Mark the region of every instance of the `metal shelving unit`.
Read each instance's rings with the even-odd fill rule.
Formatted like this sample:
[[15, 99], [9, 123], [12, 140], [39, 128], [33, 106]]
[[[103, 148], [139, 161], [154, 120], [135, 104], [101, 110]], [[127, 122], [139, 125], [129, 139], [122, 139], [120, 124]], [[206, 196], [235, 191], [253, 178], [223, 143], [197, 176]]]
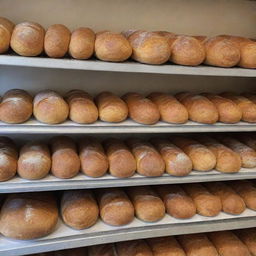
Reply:
[[256, 169], [246, 169], [242, 168], [239, 173], [231, 174], [222, 173], [215, 171], [205, 172], [207, 173], [197, 172], [193, 171], [191, 174], [185, 177], [175, 177], [165, 174], [160, 177], [144, 177], [140, 175], [136, 174], [130, 178], [126, 178], [122, 179], [116, 178], [108, 174], [102, 177], [98, 178], [92, 178], [79, 173], [75, 178], [69, 179], [59, 179], [49, 174], [46, 178], [39, 180], [25, 180], [21, 178], [17, 177], [5, 182], [0, 183], [0, 193], [29, 192], [38, 191], [42, 191], [63, 190], [64, 187], [65, 190], [76, 189], [106, 188], [109, 187], [124, 187], [131, 186], [150, 185], [173, 184], [193, 183], [200, 182], [223, 181], [239, 180], [248, 179], [254, 179], [256, 176]]

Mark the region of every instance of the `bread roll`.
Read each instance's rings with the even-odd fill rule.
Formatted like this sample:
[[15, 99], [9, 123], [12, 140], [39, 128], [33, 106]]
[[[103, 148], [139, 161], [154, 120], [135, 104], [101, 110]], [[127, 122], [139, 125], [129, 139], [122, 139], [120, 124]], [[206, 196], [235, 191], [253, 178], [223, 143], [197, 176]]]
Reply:
[[95, 54], [97, 58], [104, 61], [117, 62], [121, 62], [126, 60], [131, 56], [132, 52], [132, 48], [129, 42], [122, 34], [106, 31], [104, 32], [98, 33], [96, 34], [95, 47]]
[[95, 100], [96, 100], [97, 105], [99, 113], [99, 116], [100, 120], [107, 122], [112, 122], [116, 123], [124, 121], [127, 118], [128, 114], [128, 108], [124, 101], [118, 96], [110, 92], [103, 92], [99, 94], [98, 94]]
[[219, 121], [225, 123], [236, 123], [240, 121], [242, 117], [242, 112], [240, 108], [238, 107], [236, 103], [231, 100], [220, 96], [215, 94], [207, 93], [203, 93], [202, 95], [206, 97], [214, 104], [218, 111], [219, 117]]
[[156, 92], [149, 94], [148, 98], [156, 104], [159, 110], [161, 118], [161, 120], [170, 123], [175, 123], [179, 124], [186, 123], [188, 120], [188, 112], [186, 108], [173, 96], [168, 94]]
[[205, 49], [203, 43], [196, 39], [190, 36], [186, 36], [180, 35], [182, 36], [177, 36], [176, 40], [172, 43], [170, 61], [174, 62], [173, 63], [181, 65], [194, 66], [200, 65], [204, 60], [206, 56], [205, 55]]
[[132, 58], [136, 61], [143, 63], [150, 64], [162, 64], [168, 61], [170, 57], [170, 53], [171, 54], [169, 45], [168, 40], [166, 37], [162, 36], [155, 32], [137, 31], [136, 31], [129, 36], [128, 35], [128, 39], [132, 47], [133, 52], [132, 53]]
[[136, 169], [136, 161], [133, 155], [126, 145], [121, 140], [117, 139], [107, 139], [104, 144], [106, 153], [108, 158], [109, 166], [109, 170], [110, 174], [116, 177], [123, 178], [129, 177], [133, 175], [135, 173]]
[[169, 141], [165, 139], [158, 139], [156, 138], [151, 140], [151, 142], [156, 148], [160, 153], [162, 157], [165, 162], [166, 170], [167, 173], [174, 176], [185, 176], [189, 174], [192, 170], [192, 162], [190, 158], [179, 148], [177, 147]]
[[37, 23], [33, 22], [23, 22], [15, 26], [13, 31], [10, 44], [12, 49], [18, 54], [24, 56], [37, 56], [41, 54], [43, 50], [44, 45], [44, 41], [45, 31], [43, 27]]
[[40, 142], [35, 141], [26, 144], [22, 147], [20, 151], [20, 155], [18, 160], [18, 164], [17, 171], [20, 177], [33, 180], [40, 179], [46, 176], [49, 172], [51, 168], [51, 157], [49, 149], [47, 145]]
[[173, 136], [172, 138], [171, 136], [171, 141], [188, 155], [191, 160], [193, 164], [193, 169], [197, 171], [208, 171], [213, 169], [216, 165], [216, 158], [212, 151], [207, 148], [207, 147], [195, 140], [185, 137], [177, 136]]
[[70, 40], [71, 38], [71, 33], [67, 27], [61, 24], [54, 24], [49, 27], [46, 32], [44, 42], [44, 50], [47, 55], [52, 58], [60, 58], [64, 56], [68, 52]]
[[242, 119], [243, 121], [255, 123], [256, 121], [256, 104], [253, 103], [253, 102], [246, 98], [240, 95], [236, 95], [236, 94], [229, 92], [225, 92], [227, 93], [222, 93], [221, 96], [229, 99], [235, 102], [241, 110], [242, 112]]
[[136, 93], [128, 93], [123, 96], [124, 101], [128, 104], [127, 105], [129, 110], [129, 117], [136, 122], [151, 125], [149, 124], [154, 124], [159, 121], [160, 117], [160, 114], [157, 105], [154, 103], [149, 99], [144, 97], [140, 94]]
[[119, 189], [115, 188], [116, 189], [107, 189], [99, 191], [98, 192], [98, 199], [100, 210], [100, 215], [103, 221], [108, 224], [114, 226], [120, 226], [125, 225], [131, 222], [134, 218], [134, 208], [131, 202], [125, 192]]
[[197, 211], [198, 214], [209, 217], [213, 217], [218, 215], [222, 209], [222, 206], [221, 201], [219, 197], [212, 194], [202, 185], [198, 183], [196, 184], [197, 183], [193, 184], [187, 184], [183, 185], [183, 188], [187, 193], [193, 200], [195, 205], [196, 205]]
[[98, 118], [98, 110], [94, 102], [92, 97], [88, 93], [81, 90], [71, 90], [65, 95], [65, 99], [69, 106], [69, 118], [74, 122], [82, 124], [87, 124], [94, 123]]
[[228, 147], [232, 149], [235, 152], [240, 155], [241, 159], [242, 167], [247, 168], [252, 168], [256, 167], [256, 152], [251, 148], [237, 140], [231, 137], [224, 135], [218, 135], [215, 137]]
[[0, 120], [7, 123], [22, 123], [26, 121], [31, 117], [33, 109], [33, 101], [31, 95], [26, 92], [26, 91], [18, 89], [13, 89], [8, 91], [4, 94], [0, 104]]
[[134, 241], [129, 241], [121, 242], [116, 244], [117, 255], [120, 256], [153, 256], [153, 253], [150, 248], [146, 241], [142, 240], [132, 240]]
[[94, 51], [95, 38], [95, 34], [90, 28], [86, 28], [82, 27], [73, 31], [71, 37], [69, 47], [69, 53], [73, 58], [78, 59], [88, 59], [93, 55]]
[[256, 104], [256, 94], [254, 93], [243, 93], [241, 94], [242, 96], [247, 98], [255, 104]]
[[198, 36], [194, 36], [192, 37], [203, 43], [208, 39], [207, 36], [206, 36], [196, 35]]
[[241, 160], [240, 155], [224, 145], [220, 143], [216, 140], [208, 136], [204, 135], [199, 135], [198, 137], [197, 135], [197, 140], [208, 148], [215, 155], [216, 159], [217, 160], [215, 169], [221, 172], [228, 173], [233, 173], [238, 172], [241, 168]]
[[186, 256], [185, 252], [184, 251], [181, 247], [180, 245], [175, 238], [176, 237], [160, 237], [158, 238], [152, 238], [147, 240], [148, 243], [152, 251], [154, 256]]
[[47, 256], [85, 256], [89, 255], [87, 253], [87, 248], [83, 247], [84, 248], [75, 248], [63, 250], [53, 252], [52, 251], [53, 255], [52, 254], [48, 255], [47, 253]]
[[147, 186], [142, 186], [140, 187], [133, 187], [127, 188], [127, 192], [129, 197], [134, 205], [136, 217], [143, 221], [150, 222], [154, 222], [158, 221], [164, 217], [165, 213], [165, 207], [163, 202], [159, 197], [154, 191], [154, 190]]
[[51, 171], [53, 175], [59, 178], [63, 178], [65, 179], [74, 177], [79, 171], [80, 169], [80, 159], [77, 153], [77, 149], [75, 144], [73, 140], [71, 138], [63, 136], [59, 136], [52, 139], [51, 143], [52, 161], [52, 166]]
[[243, 229], [245, 230], [240, 230], [237, 232], [236, 233], [241, 241], [246, 245], [251, 254], [251, 256], [256, 256], [256, 230], [254, 229]]
[[216, 249], [212, 243], [205, 234], [189, 234], [187, 235], [182, 235], [177, 237], [178, 240], [182, 246], [187, 256], [217, 256], [219, 255]]
[[209, 233], [208, 235], [210, 239], [216, 248], [220, 256], [250, 256], [250, 253], [246, 246], [235, 234], [230, 231], [220, 231], [222, 232], [217, 232]]
[[222, 210], [227, 213], [229, 214], [238, 215], [242, 213], [246, 208], [246, 206], [243, 200], [232, 188], [225, 184], [220, 182], [210, 182], [212, 183], [207, 183], [205, 184], [208, 190], [213, 194], [221, 199], [222, 205]]
[[12, 140], [6, 137], [0, 137], [0, 182], [8, 180], [15, 176], [17, 168], [18, 154], [16, 146]]
[[230, 40], [222, 37], [220, 36], [216, 36], [218, 37], [212, 37], [205, 41], [206, 56], [205, 63], [206, 64], [213, 66], [224, 67], [231, 67], [235, 66], [239, 63], [240, 59], [240, 51], [238, 47]]
[[253, 183], [252, 183], [249, 181], [233, 181], [228, 184], [234, 189], [234, 191], [237, 193], [241, 196], [245, 203], [247, 207], [248, 208], [256, 211], [256, 187], [254, 187]]
[[7, 52], [9, 48], [12, 32], [15, 25], [9, 20], [3, 17], [0, 17], [0, 54]]
[[96, 201], [91, 191], [85, 190], [76, 190], [72, 191], [65, 191], [62, 196], [61, 201], [61, 214], [64, 221], [67, 225], [75, 229], [82, 229], [89, 228], [97, 222], [99, 214], [99, 209]]
[[61, 96], [57, 93], [53, 91], [49, 90], [45, 90], [40, 92], [35, 96], [33, 104], [33, 113], [36, 119], [40, 121], [41, 122], [49, 124], [56, 124], [64, 122], [67, 118], [69, 113], [69, 109], [68, 105]]
[[114, 244], [98, 244], [100, 245], [95, 245], [88, 248], [88, 256], [117, 256], [116, 249]]
[[45, 193], [27, 193], [13, 194], [8, 196], [3, 205], [1, 210], [0, 223], [0, 231], [5, 237], [24, 240], [37, 238], [45, 236], [53, 232], [58, 220], [58, 211], [56, 201], [51, 194], [43, 192]]
[[192, 218], [196, 213], [196, 207], [191, 197], [188, 196], [181, 186], [177, 185], [162, 185], [156, 187], [156, 190], [164, 202], [165, 204], [166, 212], [172, 216], [179, 219], [185, 219]]
[[164, 173], [165, 169], [165, 164], [161, 156], [151, 144], [142, 140], [134, 138], [131, 138], [126, 141], [132, 152], [136, 160], [137, 166], [137, 172], [140, 174], [144, 176], [160, 176]]
[[81, 169], [83, 173], [91, 177], [99, 177], [104, 175], [107, 171], [109, 166], [107, 157], [102, 146], [96, 139], [91, 138], [87, 138], [83, 140], [82, 140], [80, 144], [79, 154], [81, 163]]
[[178, 93], [180, 94], [176, 94], [176, 98], [186, 107], [189, 115], [189, 119], [196, 122], [208, 124], [213, 124], [217, 122], [219, 118], [218, 111], [214, 104], [209, 100], [205, 97], [201, 95], [197, 95], [190, 93]]
[[240, 140], [238, 141], [240, 141], [245, 144], [249, 147], [253, 149], [255, 152], [256, 150], [256, 137], [254, 136], [250, 133], [249, 134], [247, 133], [241, 133], [243, 134], [239, 134], [238, 137], [236, 134], [236, 138]]

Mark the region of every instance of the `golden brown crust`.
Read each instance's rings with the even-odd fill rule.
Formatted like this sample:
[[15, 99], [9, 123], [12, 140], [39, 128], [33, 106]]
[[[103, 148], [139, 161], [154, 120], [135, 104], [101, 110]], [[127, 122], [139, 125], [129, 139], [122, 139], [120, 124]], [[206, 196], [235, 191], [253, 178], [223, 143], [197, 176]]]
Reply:
[[9, 20], [3, 17], [0, 17], [0, 54], [7, 52], [9, 48], [10, 44], [11, 37], [12, 33], [13, 30], [15, 25]]
[[236, 232], [236, 234], [239, 238], [247, 247], [251, 254], [251, 256], [256, 256], [256, 229], [243, 229], [245, 230], [240, 230]]

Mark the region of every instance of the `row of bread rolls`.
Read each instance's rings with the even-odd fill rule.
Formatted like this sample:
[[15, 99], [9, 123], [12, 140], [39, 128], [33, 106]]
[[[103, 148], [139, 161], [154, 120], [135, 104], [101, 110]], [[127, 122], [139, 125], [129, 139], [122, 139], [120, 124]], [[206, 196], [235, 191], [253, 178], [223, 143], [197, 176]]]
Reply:
[[[71, 228], [80, 230], [88, 228], [96, 224], [100, 218], [104, 223], [113, 226], [122, 226], [131, 223], [136, 217], [140, 220], [146, 222], [155, 222], [159, 221], [164, 217], [166, 213], [175, 218], [183, 220], [191, 218], [197, 214], [214, 218], [222, 211], [228, 214], [239, 215], [243, 213], [246, 208], [256, 211], [256, 187], [251, 181], [236, 181], [227, 183], [222, 182], [206, 183], [200, 183], [180, 185], [144, 186], [138, 187], [98, 189], [94, 191], [88, 190], [77, 190], [65, 191], [61, 194], [60, 201], [60, 215], [65, 224]], [[6, 237], [17, 239], [32, 239], [44, 236], [54, 231], [55, 229], [58, 217], [57, 198], [49, 193], [26, 193], [24, 194], [12, 194], [7, 196], [2, 206], [0, 216], [0, 232]]]
[[213, 124], [217, 122], [230, 123], [236, 123], [241, 121], [256, 123], [256, 94], [252, 93], [244, 93], [240, 95], [231, 92], [227, 92], [219, 94], [205, 93], [197, 94], [186, 92], [177, 93], [175, 96], [167, 93], [153, 92], [146, 96], [138, 93], [127, 93], [121, 97], [110, 92], [104, 92], [100, 93], [94, 98], [87, 92], [80, 90], [72, 90], [68, 92], [63, 97], [55, 91], [49, 90], [40, 91], [34, 98], [28, 92], [18, 89], [13, 89], [6, 92], [3, 96], [0, 103], [0, 121], [8, 123], [22, 123], [26, 121], [33, 115], [38, 121], [49, 124], [56, 124], [64, 122], [68, 118], [76, 123], [85, 124], [91, 124], [98, 120], [113, 123], [119, 123], [129, 118], [138, 123], [150, 125], [156, 123], [160, 120], [168, 123], [181, 124], [185, 123], [189, 120], [200, 123], [209, 124]]
[[202, 63], [209, 65], [223, 67], [232, 67], [237, 65], [246, 68], [256, 68], [256, 42], [248, 38], [226, 35], [221, 35], [209, 38], [202, 36], [194, 36], [178, 35], [173, 33], [162, 31], [149, 32], [142, 30], [129, 30], [118, 33], [107, 31], [102, 31], [95, 34], [90, 28], [80, 27], [72, 32], [65, 26], [61, 24], [56, 24], [51, 26], [46, 30], [40, 25], [34, 22], [25, 22], [15, 25], [9, 20], [4, 18], [0, 18], [0, 30], [2, 39], [0, 43], [0, 53], [4, 53], [9, 50], [9, 45], [18, 54], [24, 56], [37, 56], [44, 52], [48, 56], [52, 58], [59, 58], [63, 57], [67, 54], [76, 59], [89, 59], [93, 54], [99, 59], [104, 61], [121, 62], [126, 60], [131, 57], [135, 61], [148, 64], [162, 64], [170, 61], [176, 64], [192, 66], [196, 66]]
[[114, 244], [101, 244], [85, 248], [80, 248], [37, 254], [33, 256], [256, 256], [256, 229], [244, 229], [242, 230], [213, 232], [209, 233], [191, 234], [176, 236], [150, 238], [146, 240], [136, 240], [116, 243]]
[[232, 137], [220, 134], [210, 136], [202, 135], [195, 135], [193, 139], [189, 137], [181, 136], [172, 136], [169, 138], [153, 138], [148, 141], [137, 138], [130, 138], [125, 140], [121, 140], [116, 138], [110, 138], [101, 142], [95, 138], [87, 137], [80, 139], [78, 146], [71, 137], [61, 136], [55, 137], [50, 140], [48, 144], [41, 141], [32, 141], [24, 145], [18, 150], [14, 142], [10, 139], [6, 137], [0, 137], [0, 181], [6, 181], [18, 174], [21, 178], [34, 180], [43, 178], [51, 172], [54, 176], [64, 179], [75, 177], [80, 171], [87, 176], [95, 178], [100, 177], [108, 173], [117, 178], [125, 178], [133, 176], [136, 172], [141, 175], [151, 177], [161, 176], [165, 173], [174, 176], [188, 176], [192, 170], [203, 172], [209, 171], [214, 169], [220, 172], [227, 173], [236, 173], [242, 168], [256, 168], [256, 139], [255, 135], [242, 134]]

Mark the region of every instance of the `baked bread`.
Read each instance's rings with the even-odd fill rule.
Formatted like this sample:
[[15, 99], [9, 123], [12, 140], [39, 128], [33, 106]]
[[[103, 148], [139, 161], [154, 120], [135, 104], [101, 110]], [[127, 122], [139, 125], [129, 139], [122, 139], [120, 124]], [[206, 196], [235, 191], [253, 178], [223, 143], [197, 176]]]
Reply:
[[0, 54], [7, 52], [9, 48], [10, 44], [11, 37], [14, 27], [15, 26], [13, 22], [12, 22], [6, 18], [2, 17], [0, 17]]

